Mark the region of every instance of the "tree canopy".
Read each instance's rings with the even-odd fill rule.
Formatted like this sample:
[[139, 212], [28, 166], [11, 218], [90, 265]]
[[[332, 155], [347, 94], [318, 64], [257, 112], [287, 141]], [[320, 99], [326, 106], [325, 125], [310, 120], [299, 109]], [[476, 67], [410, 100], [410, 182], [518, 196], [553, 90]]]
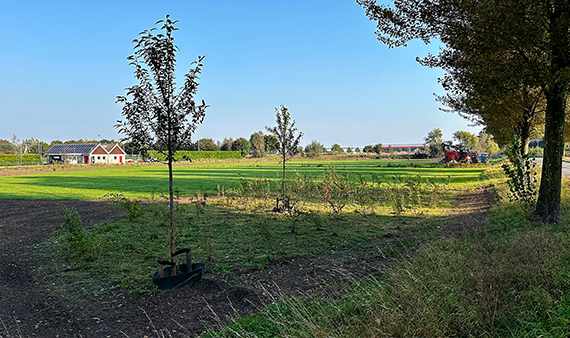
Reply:
[[[425, 66], [442, 68], [447, 72], [441, 82], [452, 96], [471, 95], [482, 89], [484, 99], [493, 98], [493, 93], [499, 93], [498, 97], [512, 102], [514, 95], [528, 89], [532, 91], [540, 90], [544, 95], [545, 103], [544, 138], [546, 142], [542, 172], [542, 177], [535, 214], [538, 220], [553, 222], [559, 220], [560, 208], [562, 157], [564, 146], [564, 133], [568, 85], [570, 81], [570, 1], [561, 0], [393, 0], [393, 6], [379, 5], [373, 0], [357, 0], [371, 20], [377, 21], [376, 33], [380, 41], [391, 47], [405, 46], [411, 40], [418, 39], [427, 44], [433, 39], [438, 39], [443, 45], [438, 55], [429, 54], [418, 61]], [[498, 109], [493, 111], [493, 116], [503, 117], [505, 112]], [[501, 123], [500, 129], [506, 129]]]
[[[176, 247], [174, 235], [174, 213], [172, 165], [176, 151], [190, 140], [198, 125], [202, 123], [207, 106], [203, 100], [201, 104], [196, 104], [194, 97], [197, 92], [199, 76], [201, 73], [203, 56], [199, 56], [197, 61], [192, 62], [193, 67], [185, 74], [183, 86], [177, 92], [175, 80], [176, 54], [178, 48], [174, 43], [173, 31], [179, 30], [174, 25], [178, 22], [171, 20], [168, 14], [165, 19], [156, 22], [164, 33], [155, 33], [156, 28], [142, 31], [139, 38], [134, 40], [134, 53], [126, 59], [135, 67], [134, 75], [138, 83], [126, 89], [126, 96], [117, 96], [117, 102], [122, 104], [122, 114], [124, 121], [119, 120], [115, 126], [120, 132], [126, 136], [125, 140], [129, 140], [142, 146], [153, 147], [165, 155], [169, 170], [170, 246], [171, 262], [175, 263], [174, 256]], [[173, 272], [177, 273], [174, 265]]]

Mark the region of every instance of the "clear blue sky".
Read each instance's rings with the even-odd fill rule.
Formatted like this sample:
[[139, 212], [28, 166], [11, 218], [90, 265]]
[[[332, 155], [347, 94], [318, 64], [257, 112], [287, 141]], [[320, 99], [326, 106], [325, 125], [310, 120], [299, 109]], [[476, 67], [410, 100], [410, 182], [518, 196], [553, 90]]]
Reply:
[[390, 49], [378, 42], [374, 34], [375, 25], [365, 17], [363, 10], [353, 0], [159, 1], [20, 1], [3, 1], [0, 5], [0, 138], [11, 139], [13, 133], [21, 139], [35, 137], [46, 141], [76, 139], [120, 138], [113, 126], [120, 115], [121, 106], [115, 103], [116, 96], [125, 94], [123, 89], [136, 83], [125, 58], [132, 53], [132, 41], [140, 31], [154, 27], [154, 23], [168, 14], [179, 22], [175, 38], [179, 47], [177, 75], [180, 80], [198, 55], [206, 55], [197, 100], [204, 99], [210, 106], [196, 136], [221, 140], [225, 137], [246, 137], [275, 123], [274, 108], [282, 104], [288, 107], [299, 128], [305, 135], [302, 145], [316, 139], [327, 147], [336, 142], [343, 146], [362, 147], [367, 144], [408, 144], [421, 142], [428, 131], [439, 126], [448, 140], [456, 130], [479, 131], [457, 115], [441, 112], [432, 94], [444, 92], [436, 80], [443, 72], [422, 67], [415, 62], [415, 57], [437, 51], [438, 45], [425, 46], [417, 41], [406, 48]]

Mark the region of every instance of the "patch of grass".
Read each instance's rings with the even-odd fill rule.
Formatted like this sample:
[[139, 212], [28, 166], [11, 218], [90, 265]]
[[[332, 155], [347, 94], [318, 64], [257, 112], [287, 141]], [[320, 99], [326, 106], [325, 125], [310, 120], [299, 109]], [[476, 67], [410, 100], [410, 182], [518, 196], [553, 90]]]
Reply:
[[[236, 210], [223, 199], [198, 203], [178, 204], [175, 211], [175, 225], [178, 247], [191, 247], [194, 262], [206, 262], [207, 273], [231, 271], [236, 268], [252, 266], [262, 266], [270, 260], [286, 256], [317, 254], [351, 254], [373, 249], [375, 244], [388, 234], [398, 234], [405, 232], [420, 234], [435, 228], [436, 221], [412, 213], [395, 218], [389, 215], [390, 209], [386, 208], [384, 214], [378, 213], [364, 218], [358, 213], [331, 214], [325, 205], [311, 204], [311, 211], [303, 212], [295, 223], [295, 233], [290, 232], [291, 220], [287, 215], [274, 213], [263, 207], [264, 201], [258, 200], [249, 203], [248, 209]], [[117, 284], [136, 292], [153, 292], [154, 288], [149, 278], [157, 270], [156, 261], [157, 256], [167, 257], [169, 253], [168, 246], [168, 207], [165, 200], [143, 204], [142, 214], [131, 220], [126, 218], [114, 223], [102, 223], [83, 230], [98, 247], [92, 259], [78, 259], [73, 250], [69, 252], [69, 261], [73, 268], [88, 271], [112, 280]], [[60, 246], [66, 243], [59, 241], [49, 245]]]
[[234, 320], [225, 328], [218, 332], [210, 332], [203, 337], [406, 337], [410, 336], [439, 337], [458, 336], [462, 337], [503, 336], [526, 337], [570, 337], [570, 206], [570, 184], [565, 180], [563, 190], [562, 221], [554, 226], [531, 223], [524, 205], [502, 200], [492, 210], [487, 228], [472, 237], [461, 239], [444, 239], [426, 244], [417, 253], [381, 277], [364, 282], [340, 302], [327, 302], [310, 297], [285, 300], [263, 312]]
[[[130, 166], [76, 171], [55, 171], [36, 174], [7, 176], [0, 177], [0, 198], [43, 199], [97, 199], [109, 193], [120, 193], [129, 198], [149, 198], [153, 194], [167, 194], [168, 184], [168, 171], [166, 166], [134, 166]], [[359, 175], [371, 184], [374, 180], [391, 181], [395, 177], [420, 176], [433, 182], [447, 182], [454, 187], [466, 187], [480, 184], [480, 177], [485, 167], [475, 167], [447, 168], [441, 165], [428, 162], [392, 161], [369, 161], [341, 161], [289, 162], [287, 176], [293, 176], [298, 173], [311, 177], [322, 177], [324, 171], [332, 164], [340, 175]], [[251, 178], [257, 177], [275, 181], [279, 180], [280, 164], [275, 162], [241, 162], [237, 163], [218, 163], [195, 165], [183, 165], [174, 167], [174, 183], [181, 196], [193, 196], [202, 189], [209, 194], [215, 193], [218, 186], [236, 187], [242, 177]], [[412, 163], [414, 167], [407, 166]]]

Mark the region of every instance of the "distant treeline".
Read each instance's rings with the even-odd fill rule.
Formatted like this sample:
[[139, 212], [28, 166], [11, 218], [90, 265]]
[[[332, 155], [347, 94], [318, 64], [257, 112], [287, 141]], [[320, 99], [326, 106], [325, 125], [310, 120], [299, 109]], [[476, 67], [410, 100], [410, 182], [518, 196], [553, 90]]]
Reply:
[[[177, 151], [174, 156], [175, 160], [180, 161], [186, 161], [202, 159], [240, 159], [244, 157], [243, 151]], [[148, 153], [149, 157], [153, 157], [158, 159], [160, 161], [165, 161], [165, 155], [154, 150], [150, 150]]]

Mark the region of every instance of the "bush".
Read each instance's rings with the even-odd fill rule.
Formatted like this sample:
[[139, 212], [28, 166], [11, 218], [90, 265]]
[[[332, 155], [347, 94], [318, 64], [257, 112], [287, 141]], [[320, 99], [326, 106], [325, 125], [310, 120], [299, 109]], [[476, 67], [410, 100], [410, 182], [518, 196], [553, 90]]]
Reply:
[[[0, 166], [20, 166], [20, 160], [19, 155], [15, 154], [0, 154]], [[22, 154], [22, 165], [36, 165], [41, 163], [40, 155], [36, 154]]]
[[[174, 158], [177, 161], [191, 161], [201, 159], [239, 159], [243, 158], [241, 151], [177, 151]], [[165, 160], [165, 155], [156, 151], [152, 150], [148, 152], [150, 157], [154, 157], [161, 161]]]
[[60, 238], [70, 250], [74, 258], [78, 258], [90, 261], [96, 258], [99, 245], [95, 244], [94, 240], [94, 236], [83, 227], [80, 215], [75, 208], [68, 208], [62, 204], [61, 209], [61, 215], [63, 223], [59, 231], [63, 231], [64, 233]]

